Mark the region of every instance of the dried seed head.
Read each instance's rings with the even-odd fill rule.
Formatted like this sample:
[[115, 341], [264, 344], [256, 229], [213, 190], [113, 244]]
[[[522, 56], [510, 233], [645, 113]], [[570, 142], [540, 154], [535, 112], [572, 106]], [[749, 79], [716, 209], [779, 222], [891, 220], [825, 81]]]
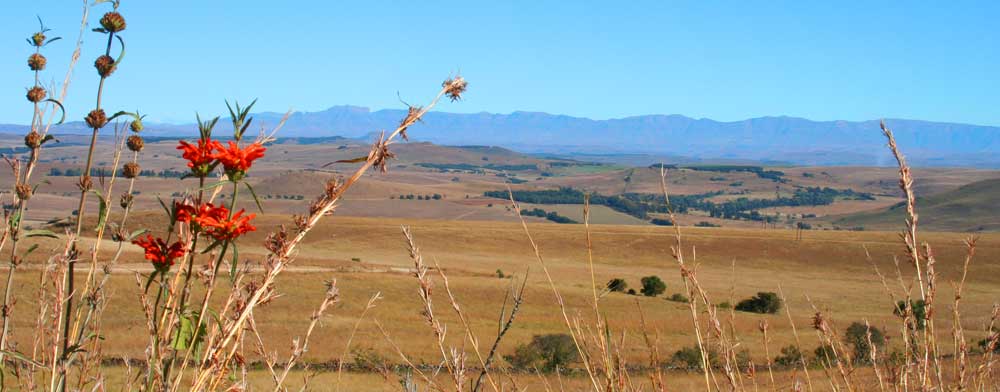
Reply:
[[144, 128], [141, 118], [137, 118], [130, 124], [130, 128], [133, 132], [137, 133], [142, 131]]
[[77, 185], [79, 189], [83, 192], [89, 191], [92, 187], [93, 183], [92, 179], [90, 175], [85, 173], [80, 179]]
[[26, 96], [29, 101], [35, 103], [41, 102], [45, 99], [47, 94], [45, 89], [39, 86], [35, 86], [28, 90]]
[[104, 110], [100, 109], [95, 109], [88, 114], [85, 119], [86, 123], [93, 129], [99, 129], [104, 127], [107, 123], [108, 119]]
[[829, 327], [827, 322], [823, 316], [821, 312], [816, 312], [813, 318], [813, 327], [817, 330], [823, 332], [827, 332]]
[[461, 95], [466, 91], [467, 87], [467, 82], [462, 76], [458, 76], [453, 79], [450, 78], [443, 82], [442, 86], [445, 90], [445, 95], [449, 97], [453, 102], [461, 99]]
[[116, 70], [117, 66], [114, 59], [107, 55], [103, 55], [98, 57], [94, 65], [97, 70], [99, 75], [103, 78], [107, 78]]
[[25, 146], [29, 148], [34, 149], [40, 147], [42, 143], [43, 138], [41, 134], [33, 130], [27, 134], [24, 139]]
[[418, 121], [420, 121], [420, 117], [422, 108], [418, 106], [409, 106], [407, 116], [401, 121], [399, 126], [400, 130], [400, 135], [403, 139], [409, 141], [408, 136], [406, 132], [409, 126]]
[[42, 32], [38, 32], [33, 35], [31, 39], [33, 43], [36, 47], [40, 47], [44, 45], [46, 38], [45, 34]]
[[135, 162], [128, 162], [123, 167], [123, 176], [129, 179], [133, 179], [139, 176], [141, 169], [139, 164]]
[[15, 185], [15, 191], [18, 198], [23, 201], [28, 200], [31, 198], [33, 191], [31, 186], [27, 184], [23, 183]]
[[133, 195], [132, 195], [128, 193], [123, 193], [120, 198], [120, 204], [121, 208], [126, 209], [130, 207], [134, 199]]
[[42, 55], [38, 53], [34, 53], [29, 57], [28, 62], [29, 68], [33, 71], [41, 71], [45, 69], [47, 63], [47, 59]]
[[138, 135], [133, 135], [127, 138], [126, 144], [130, 151], [139, 152], [144, 148], [144, 141], [142, 137]]
[[126, 22], [122, 15], [117, 12], [108, 12], [101, 18], [100, 23], [103, 28], [108, 32], [115, 33], [123, 31], [126, 27]]

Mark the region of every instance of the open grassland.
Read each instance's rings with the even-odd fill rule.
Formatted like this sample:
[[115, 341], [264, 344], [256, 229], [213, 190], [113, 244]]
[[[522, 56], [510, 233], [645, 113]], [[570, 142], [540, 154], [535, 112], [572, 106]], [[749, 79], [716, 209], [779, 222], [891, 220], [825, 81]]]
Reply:
[[[518, 279], [528, 275], [524, 306], [501, 351], [507, 353], [536, 334], [565, 332], [555, 301], [519, 223], [335, 217], [317, 227], [300, 249], [297, 262], [276, 283], [280, 295], [256, 319], [263, 336], [285, 356], [291, 340], [305, 332], [309, 315], [322, 299], [326, 281], [336, 279], [341, 292], [341, 301], [323, 317], [305, 359], [316, 364], [351, 357], [344, 346], [368, 299], [379, 291], [384, 298], [360, 325], [354, 347], [375, 350], [393, 363], [399, 360], [375, 325], [376, 319], [408, 356], [419, 362], [434, 363], [440, 355], [422, 318], [417, 288], [400, 226], [410, 225], [428, 263], [440, 266], [449, 277], [449, 283], [479, 339], [490, 342], [496, 333], [496, 318], [512, 279], [497, 277], [497, 269]], [[716, 302], [734, 302], [762, 291], [785, 291], [790, 311], [808, 351], [820, 344], [809, 327], [815, 306], [831, 313], [839, 327], [865, 319], [893, 334], [898, 321], [891, 311], [893, 305], [865, 256], [866, 247], [878, 269], [894, 277], [893, 257], [902, 253], [896, 232], [810, 232], [797, 242], [794, 231], [776, 230], [684, 227], [684, 242], [697, 250], [699, 278]], [[636, 288], [642, 276], [660, 275], [667, 284], [666, 295], [685, 291], [674, 261], [670, 257], [671, 227], [594, 225], [592, 231], [597, 285], [620, 277]], [[638, 318], [640, 307], [664, 357], [695, 343], [687, 304], [613, 292], [601, 298], [601, 307], [613, 330], [625, 333], [625, 353], [631, 363], [643, 363], [648, 356]], [[533, 224], [529, 226], [556, 285], [573, 312], [587, 312], [591, 289], [583, 225]], [[137, 248], [128, 244], [121, 264], [113, 269], [103, 333], [118, 336], [104, 344], [107, 356], [141, 357], [145, 339], [134, 271], [150, 272]], [[1000, 236], [989, 234], [981, 236], [963, 299], [964, 323], [970, 338], [981, 338], [993, 304], [1000, 299]], [[761, 319], [770, 323], [771, 353], [795, 341], [785, 314], [763, 315], [737, 312], [734, 321], [737, 335], [756, 360], [764, 361], [758, 324]], [[964, 251], [961, 234], [927, 233], [921, 238], [934, 245], [940, 277], [946, 282], [958, 280]], [[461, 323], [449, 308], [443, 289], [433, 291], [439, 317], [449, 325], [448, 345], [463, 348]], [[263, 241], [263, 234], [288, 221], [288, 216], [266, 215], [259, 218], [259, 231], [245, 239], [247, 244]], [[16, 329], [31, 328], [37, 304], [27, 297], [18, 301]], [[18, 292], [33, 292], [39, 281], [39, 270], [17, 274]], [[132, 222], [139, 227], [164, 227], [159, 213], [138, 213]], [[253, 246], [240, 254], [250, 264], [262, 257]], [[942, 337], [949, 333], [948, 311], [939, 312]], [[943, 284], [938, 296], [949, 299], [951, 287]], [[43, 240], [43, 248], [58, 246], [57, 240]], [[890, 281], [890, 288], [900, 295], [899, 285]], [[909, 266], [902, 266], [904, 276], [912, 276]]]

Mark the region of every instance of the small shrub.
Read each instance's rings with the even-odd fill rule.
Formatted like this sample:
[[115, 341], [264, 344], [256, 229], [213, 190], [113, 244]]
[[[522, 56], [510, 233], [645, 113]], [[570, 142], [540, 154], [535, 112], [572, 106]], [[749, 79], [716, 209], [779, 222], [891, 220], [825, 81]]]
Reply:
[[770, 292], [758, 292], [756, 296], [739, 302], [734, 309], [740, 311], [764, 314], [775, 314], [781, 309], [782, 303], [781, 299], [776, 293]]
[[[675, 352], [671, 358], [670, 363], [674, 366], [684, 369], [691, 370], [701, 370], [703, 363], [702, 353], [697, 345], [694, 346], [686, 347]], [[718, 355], [715, 351], [709, 350], [708, 353], [708, 362], [710, 367], [717, 367], [719, 363]]]
[[[926, 318], [926, 304], [924, 300], [911, 300], [910, 305], [916, 329], [920, 329], [921, 330], [925, 328]], [[904, 317], [906, 313], [906, 300], [899, 300], [893, 310], [894, 314], [900, 317]], [[910, 326], [912, 329], [913, 325]]]
[[733, 306], [727, 301], [725, 301], [718, 304], [718, 308], [721, 309], [729, 309]]
[[676, 293], [674, 294], [668, 298], [669, 301], [685, 303], [689, 303], [689, 299], [687, 297], [680, 293]]
[[353, 257], [351, 260], [355, 262], [361, 262], [362, 260], [361, 258], [357, 257]]
[[609, 291], [614, 292], [624, 292], [627, 288], [627, 284], [625, 280], [620, 278], [614, 278], [608, 282], [606, 286]]
[[358, 348], [351, 351], [354, 358], [354, 365], [357, 370], [372, 372], [380, 372], [388, 367], [389, 361], [383, 356], [373, 349], [369, 348]]
[[796, 345], [791, 345], [784, 347], [780, 350], [780, 354], [774, 358], [774, 363], [776, 366], [789, 368], [801, 366], [803, 362], [803, 355]]
[[870, 328], [863, 323], [853, 322], [846, 330], [845, 338], [848, 345], [852, 346], [853, 352], [853, 361], [861, 363], [870, 363], [870, 356], [871, 346], [869, 345], [868, 338], [869, 330], [871, 335], [871, 341], [879, 350], [885, 346], [886, 340], [883, 332], [877, 328], [873, 327]]
[[636, 295], [637, 293], [635, 289], [633, 288], [631, 288], [626, 292], [630, 295]]
[[578, 360], [578, 352], [572, 337], [566, 334], [547, 334], [543, 335], [535, 335], [529, 344], [523, 344], [517, 347], [514, 354], [504, 357], [513, 367], [521, 369], [530, 369], [537, 366], [541, 371], [549, 372], [565, 368], [570, 364]]
[[659, 277], [654, 275], [641, 278], [642, 289], [641, 287], [641, 293], [646, 296], [650, 297], [654, 297], [658, 295], [663, 293], [666, 289], [666, 285]]
[[495, 273], [497, 277], [501, 279], [505, 278], [505, 274], [504, 273], [501, 269], [497, 269]]
[[832, 346], [824, 344], [818, 347], [814, 351], [815, 363], [823, 364], [827, 367], [835, 366], [838, 358], [834, 349]]

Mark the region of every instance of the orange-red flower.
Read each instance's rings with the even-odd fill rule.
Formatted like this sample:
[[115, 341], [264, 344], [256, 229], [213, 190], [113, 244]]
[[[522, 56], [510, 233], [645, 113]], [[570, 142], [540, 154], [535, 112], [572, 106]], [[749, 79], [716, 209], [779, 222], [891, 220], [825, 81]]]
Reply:
[[241, 149], [237, 143], [233, 141], [229, 141], [226, 147], [216, 141], [215, 148], [216, 153], [212, 156], [216, 159], [224, 166], [225, 170], [232, 180], [239, 180], [251, 166], [254, 160], [263, 157], [266, 149], [262, 144], [255, 142]]
[[217, 146], [221, 146], [218, 142], [208, 139], [199, 139], [195, 145], [183, 140], [179, 141], [177, 149], [183, 151], [182, 157], [188, 161], [188, 166], [196, 176], [201, 177], [207, 176], [210, 166], [215, 160], [213, 151]]
[[226, 207], [221, 206], [212, 208], [206, 213], [197, 215], [192, 221], [206, 231], [207, 234], [220, 241], [232, 240], [248, 232], [256, 231], [256, 227], [251, 224], [251, 220], [256, 216], [253, 213], [244, 215], [245, 211], [242, 209], [231, 216], [233, 217], [228, 217], [229, 211]]
[[179, 241], [169, 245], [161, 238], [155, 238], [147, 233], [146, 238], [140, 238], [131, 242], [145, 249], [145, 259], [149, 260], [157, 269], [167, 269], [174, 264], [174, 260], [183, 256], [185, 253], [183, 244]]
[[224, 219], [228, 216], [229, 210], [223, 206], [216, 207], [213, 203], [205, 203], [197, 207], [192, 205], [175, 202], [175, 218], [176, 222], [191, 223], [196, 232], [201, 230], [198, 220], [199, 217], [213, 217], [216, 219]]

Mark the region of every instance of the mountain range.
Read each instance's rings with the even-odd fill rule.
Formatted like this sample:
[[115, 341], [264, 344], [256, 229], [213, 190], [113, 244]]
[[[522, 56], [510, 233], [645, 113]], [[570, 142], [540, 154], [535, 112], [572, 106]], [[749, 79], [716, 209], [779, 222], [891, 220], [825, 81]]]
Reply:
[[[882, 166], [892, 163], [879, 128], [879, 121], [816, 121], [788, 116], [764, 117], [729, 122], [692, 118], [681, 115], [647, 115], [605, 120], [600, 120], [536, 112], [519, 112], [507, 114], [483, 113], [466, 114], [439, 112], [428, 113], [409, 133], [413, 139], [447, 145], [489, 145], [506, 147], [523, 152], [568, 156], [575, 154], [642, 154], [654, 162], [659, 156], [703, 160], [750, 161], [810, 165], [847, 165]], [[885, 119], [911, 163], [921, 166], [966, 166], [990, 168], [1000, 168], [1000, 127], [903, 119]], [[335, 106], [323, 111], [293, 113], [279, 134], [284, 137], [326, 137], [337, 136], [370, 140], [374, 131], [394, 129], [406, 111], [391, 109], [372, 111], [367, 108], [354, 106]], [[147, 124], [150, 133], [159, 136], [189, 136], [197, 133], [194, 124], [159, 124]], [[274, 126], [282, 119], [283, 113], [262, 112], [254, 115], [257, 125]], [[90, 133], [80, 121], [58, 126], [56, 133]], [[23, 133], [24, 126], [0, 125], [1, 133]]]

